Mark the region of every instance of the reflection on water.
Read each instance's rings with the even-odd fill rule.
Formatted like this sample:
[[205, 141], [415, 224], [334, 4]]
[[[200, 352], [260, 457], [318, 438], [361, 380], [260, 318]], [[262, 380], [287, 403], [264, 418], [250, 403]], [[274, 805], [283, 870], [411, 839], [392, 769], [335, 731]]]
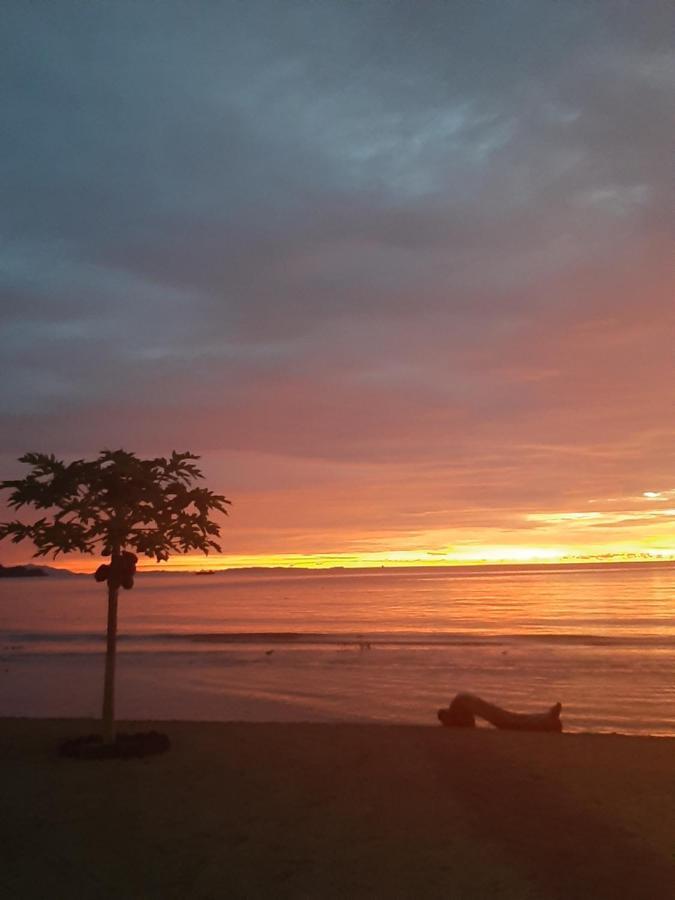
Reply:
[[[675, 735], [675, 627], [673, 623], [675, 567], [646, 565], [555, 569], [413, 570], [334, 574], [254, 576], [141, 576], [134, 591], [123, 595], [120, 613], [119, 711], [121, 716], [214, 719], [336, 719], [415, 722], [433, 722], [435, 709], [459, 690], [470, 690], [508, 706], [529, 711], [561, 699], [566, 727]], [[0, 715], [76, 715], [97, 713], [105, 614], [105, 592], [90, 579], [10, 580], [0, 585]]]

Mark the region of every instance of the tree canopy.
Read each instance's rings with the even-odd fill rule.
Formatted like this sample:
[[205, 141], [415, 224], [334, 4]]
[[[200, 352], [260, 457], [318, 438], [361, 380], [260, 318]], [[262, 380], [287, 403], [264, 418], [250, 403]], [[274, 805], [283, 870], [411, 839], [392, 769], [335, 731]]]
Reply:
[[103, 450], [94, 461], [78, 459], [68, 464], [51, 455], [27, 452], [19, 461], [33, 467], [23, 479], [1, 481], [0, 488], [12, 491], [7, 504], [14, 509], [29, 506], [39, 510], [49, 510], [50, 514], [28, 524], [16, 520], [0, 524], [0, 539], [9, 537], [15, 543], [29, 538], [37, 548], [35, 556], [73, 552], [108, 555], [122, 547], [129, 547], [158, 561], [166, 561], [172, 552], [222, 550], [219, 544], [220, 526], [209, 517], [215, 511], [227, 514], [228, 499], [203, 487], [193, 485], [204, 476], [194, 462], [200, 458], [188, 452], [174, 452], [169, 456], [144, 459], [124, 450]]

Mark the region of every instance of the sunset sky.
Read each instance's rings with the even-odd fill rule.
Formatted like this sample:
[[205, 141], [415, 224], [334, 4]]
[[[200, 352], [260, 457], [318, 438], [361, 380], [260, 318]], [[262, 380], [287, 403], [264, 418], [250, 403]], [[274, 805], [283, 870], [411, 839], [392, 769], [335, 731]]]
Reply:
[[[675, 178], [675, 7], [671, 0], [555, 2], [551, 0], [224, 2], [7, 2], [3, 4], [0, 91], [3, 109], [0, 286], [3, 344], [0, 386], [0, 479], [22, 474], [16, 458], [29, 449], [71, 458], [119, 447], [154, 456], [185, 448], [201, 455], [208, 486], [233, 500], [223, 531], [224, 558], [184, 560], [189, 565], [442, 563], [675, 557]], [[2, 543], [1, 563], [27, 562], [31, 548]]]

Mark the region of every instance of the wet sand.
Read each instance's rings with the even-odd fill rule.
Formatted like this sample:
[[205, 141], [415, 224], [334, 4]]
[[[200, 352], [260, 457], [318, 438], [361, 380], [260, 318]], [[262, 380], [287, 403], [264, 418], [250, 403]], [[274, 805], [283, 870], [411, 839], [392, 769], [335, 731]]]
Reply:
[[173, 745], [168, 754], [144, 760], [78, 761], [58, 758], [55, 750], [62, 739], [97, 730], [94, 722], [67, 720], [0, 719], [0, 894], [9, 898], [256, 898], [419, 897], [468, 898], [668, 898], [675, 895], [675, 740], [605, 735], [529, 734], [487, 730], [459, 731], [438, 727], [314, 724], [132, 723], [133, 731], [156, 727], [169, 734]]

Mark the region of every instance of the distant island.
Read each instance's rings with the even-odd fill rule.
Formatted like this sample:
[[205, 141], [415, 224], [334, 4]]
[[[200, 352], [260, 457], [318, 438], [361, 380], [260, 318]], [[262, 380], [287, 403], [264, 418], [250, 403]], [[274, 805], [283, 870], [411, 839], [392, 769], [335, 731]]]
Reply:
[[0, 578], [25, 577], [47, 577], [47, 572], [36, 566], [24, 566], [20, 565], [14, 566], [4, 566], [0, 563]]
[[31, 564], [8, 566], [0, 565], [0, 578], [50, 577], [72, 577], [77, 574], [69, 570], [47, 565], [42, 566], [38, 566]]

